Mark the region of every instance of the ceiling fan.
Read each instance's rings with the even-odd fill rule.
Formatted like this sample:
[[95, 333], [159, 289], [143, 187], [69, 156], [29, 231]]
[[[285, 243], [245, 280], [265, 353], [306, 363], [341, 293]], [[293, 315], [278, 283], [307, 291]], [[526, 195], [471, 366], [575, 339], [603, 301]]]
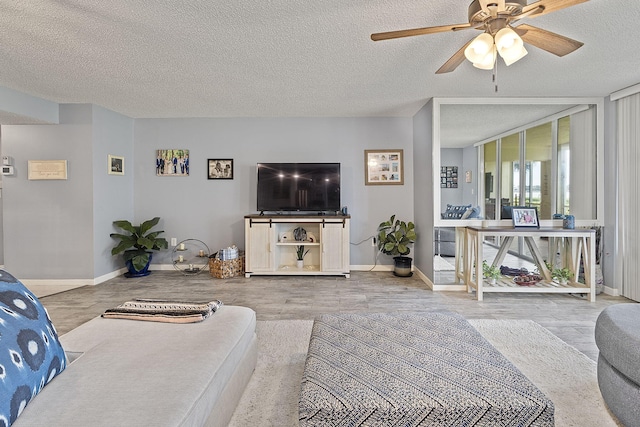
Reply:
[[468, 9], [468, 23], [411, 29], [371, 34], [371, 40], [376, 41], [444, 32], [471, 29], [484, 30], [481, 35], [471, 40], [455, 53], [435, 74], [452, 72], [467, 58], [475, 67], [483, 69], [494, 69], [498, 53], [508, 66], [528, 54], [522, 43], [525, 42], [558, 56], [563, 56], [572, 52], [583, 46], [583, 43], [549, 31], [529, 25], [523, 24], [513, 27], [512, 24], [524, 18], [534, 18], [588, 1], [589, 0], [539, 0], [528, 5], [526, 0], [473, 0]]

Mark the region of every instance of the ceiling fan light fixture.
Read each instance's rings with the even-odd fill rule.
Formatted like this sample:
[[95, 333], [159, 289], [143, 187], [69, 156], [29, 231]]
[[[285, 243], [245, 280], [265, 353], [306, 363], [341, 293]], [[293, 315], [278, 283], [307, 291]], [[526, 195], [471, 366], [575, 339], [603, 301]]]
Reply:
[[498, 52], [508, 66], [514, 63], [529, 53], [525, 50], [523, 41], [517, 33], [513, 29], [506, 27], [498, 31], [495, 36], [495, 42]]
[[495, 46], [492, 46], [491, 50], [479, 61], [473, 62], [473, 66], [480, 69], [485, 70], [489, 70], [493, 69], [497, 55]]
[[491, 35], [487, 33], [482, 33], [471, 42], [467, 47], [464, 52], [466, 58], [471, 62], [475, 64], [485, 62], [488, 55], [494, 56], [494, 43], [493, 39]]

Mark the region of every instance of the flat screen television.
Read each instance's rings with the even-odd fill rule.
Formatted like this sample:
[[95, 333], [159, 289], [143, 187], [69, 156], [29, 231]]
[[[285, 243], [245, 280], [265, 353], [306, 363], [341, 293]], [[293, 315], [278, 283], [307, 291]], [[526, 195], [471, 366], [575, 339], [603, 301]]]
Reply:
[[257, 210], [262, 212], [269, 211], [291, 211], [310, 212], [339, 211], [341, 206], [340, 189], [340, 163], [258, 163], [257, 168]]

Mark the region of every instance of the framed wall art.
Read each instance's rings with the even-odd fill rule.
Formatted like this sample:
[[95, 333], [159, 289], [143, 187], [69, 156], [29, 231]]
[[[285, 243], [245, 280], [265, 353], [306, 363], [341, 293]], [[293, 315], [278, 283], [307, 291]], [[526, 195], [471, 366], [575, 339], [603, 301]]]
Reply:
[[208, 173], [208, 179], [233, 179], [233, 159], [208, 159], [208, 163], [207, 167]]
[[441, 183], [440, 188], [458, 188], [458, 166], [442, 166], [440, 175], [441, 179]]
[[512, 209], [512, 219], [514, 227], [528, 227], [539, 228], [539, 224], [537, 212], [537, 208], [533, 207], [514, 206]]
[[385, 150], [365, 150], [365, 185], [404, 185], [403, 153], [403, 149], [387, 149]]
[[118, 156], [108, 155], [108, 174], [115, 175], [124, 175], [124, 157]]
[[189, 176], [189, 149], [160, 149], [156, 151], [156, 176]]
[[67, 180], [67, 160], [28, 160], [28, 180]]

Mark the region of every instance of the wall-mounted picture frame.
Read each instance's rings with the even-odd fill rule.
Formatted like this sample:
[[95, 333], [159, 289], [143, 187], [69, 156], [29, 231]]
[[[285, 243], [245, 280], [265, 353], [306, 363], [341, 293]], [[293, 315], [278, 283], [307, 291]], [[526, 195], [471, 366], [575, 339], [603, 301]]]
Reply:
[[441, 166], [441, 188], [458, 188], [458, 166]]
[[383, 150], [365, 150], [365, 185], [404, 185], [403, 149], [385, 149]]
[[124, 157], [120, 156], [108, 155], [108, 174], [115, 175], [125, 175], [124, 168]]
[[67, 160], [28, 160], [28, 180], [67, 180]]
[[233, 179], [233, 159], [208, 159], [207, 162], [208, 179]]
[[518, 206], [514, 206], [512, 209], [512, 219], [514, 227], [526, 227], [539, 228], [539, 223], [537, 211], [537, 208], [533, 207]]
[[189, 162], [190, 162], [188, 149], [160, 149], [156, 151], [156, 176], [189, 176]]

